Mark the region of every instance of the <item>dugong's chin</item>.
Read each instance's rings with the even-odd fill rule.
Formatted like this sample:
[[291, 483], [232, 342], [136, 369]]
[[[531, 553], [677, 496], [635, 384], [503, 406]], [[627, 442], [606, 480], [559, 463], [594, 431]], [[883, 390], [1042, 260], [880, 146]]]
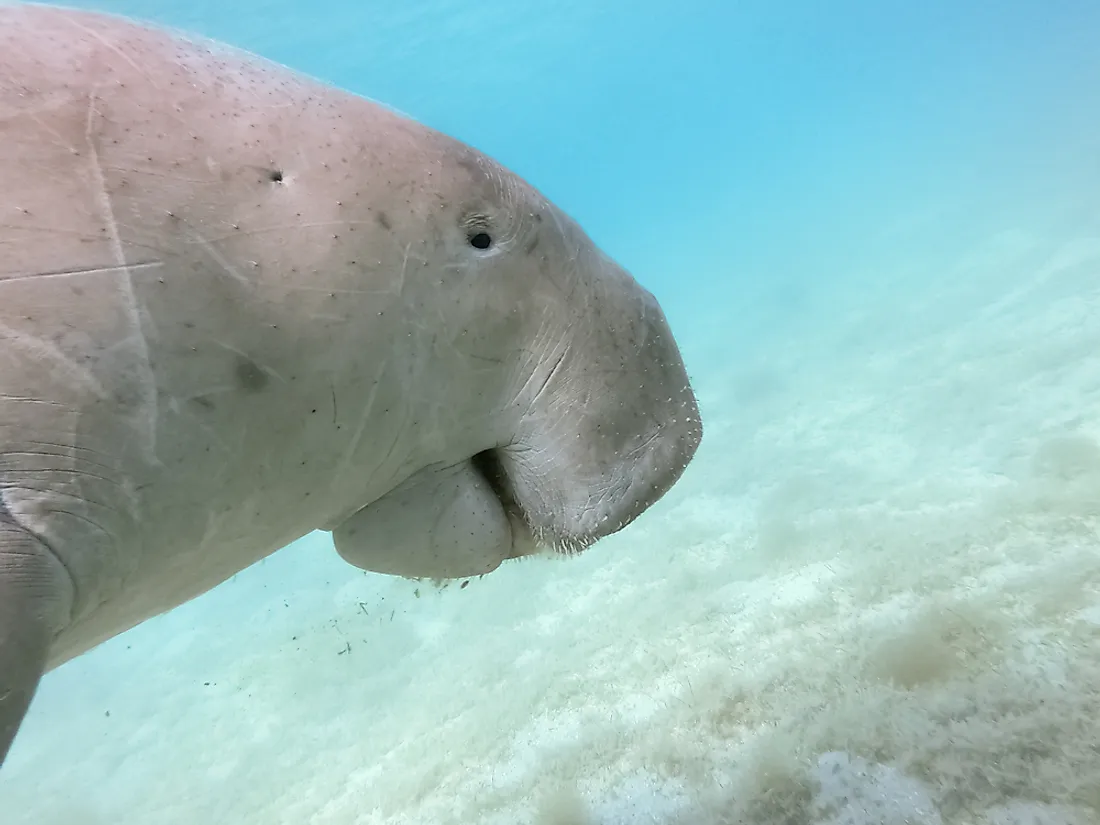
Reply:
[[[332, 530], [334, 545], [344, 560], [363, 570], [412, 578], [450, 579], [481, 575], [495, 570], [503, 561], [529, 556], [555, 548], [554, 541], [539, 541], [522, 510], [500, 485], [493, 461], [483, 454], [449, 467], [431, 467], [420, 471], [380, 499], [360, 509]], [[569, 549], [578, 550], [592, 542], [571, 542]]]

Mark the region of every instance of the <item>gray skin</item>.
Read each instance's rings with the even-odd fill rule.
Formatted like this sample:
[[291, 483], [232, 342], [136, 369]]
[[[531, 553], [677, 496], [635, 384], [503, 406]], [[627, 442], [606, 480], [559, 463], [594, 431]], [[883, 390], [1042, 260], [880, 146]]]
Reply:
[[182, 604], [314, 529], [331, 530], [338, 553], [361, 569], [410, 577], [451, 578], [488, 573], [504, 560], [543, 551], [578, 552], [630, 523], [675, 484], [696, 451], [703, 429], [678, 348], [657, 302], [531, 186], [475, 150], [382, 107], [229, 48], [95, 14], [35, 6], [0, 7], [0, 760], [6, 755], [43, 673], [148, 618]]

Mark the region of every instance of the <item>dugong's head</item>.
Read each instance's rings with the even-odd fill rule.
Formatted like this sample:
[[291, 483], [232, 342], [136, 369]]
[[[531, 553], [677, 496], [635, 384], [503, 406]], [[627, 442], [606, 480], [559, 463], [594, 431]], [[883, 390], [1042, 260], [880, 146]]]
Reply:
[[[676, 344], [655, 298], [598, 248], [579, 226], [526, 182], [474, 149], [360, 98], [214, 44], [201, 44], [104, 16], [29, 5], [14, 7], [15, 36], [0, 43], [21, 57], [3, 65], [25, 67], [7, 83], [28, 165], [6, 182], [15, 200], [48, 197], [63, 231], [48, 245], [27, 232], [35, 267], [50, 253], [48, 270], [115, 271], [120, 248], [154, 268], [123, 267], [155, 335], [162, 381], [174, 399], [204, 399], [226, 363], [235, 365], [228, 384], [242, 391], [180, 414], [203, 434], [240, 426], [259, 385], [255, 363], [241, 375], [239, 360], [247, 350], [267, 364], [285, 403], [269, 405], [249, 436], [272, 452], [256, 463], [287, 486], [301, 485], [310, 502], [270, 527], [270, 542], [291, 537], [306, 524], [332, 530], [338, 552], [361, 568], [413, 577], [458, 577], [488, 572], [505, 560], [544, 549], [575, 553], [632, 522], [677, 482], [702, 438], [698, 409]], [[297, 413], [304, 400], [331, 395], [333, 414], [323, 431], [285, 440], [286, 432], [306, 432]], [[26, 169], [53, 169], [48, 186]], [[241, 498], [255, 494], [246, 478]]]
[[575, 222], [520, 178], [467, 146], [441, 138], [438, 153], [420, 161], [412, 213], [388, 221], [404, 249], [425, 248], [404, 279], [405, 304], [417, 318], [430, 319], [432, 336], [433, 384], [424, 391], [445, 402], [417, 415], [430, 437], [414, 471], [400, 487], [364, 508], [334, 530], [336, 548], [348, 561], [367, 569], [412, 577], [453, 578], [489, 572], [504, 560], [539, 552], [577, 553], [626, 526], [658, 500], [681, 476], [700, 443], [703, 427], [678, 347], [657, 300], [599, 248]]

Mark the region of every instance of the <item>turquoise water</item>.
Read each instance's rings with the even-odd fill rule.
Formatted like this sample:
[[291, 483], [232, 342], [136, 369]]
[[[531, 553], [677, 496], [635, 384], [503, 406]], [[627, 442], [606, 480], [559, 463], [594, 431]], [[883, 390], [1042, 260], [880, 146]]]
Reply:
[[[199, 600], [139, 628], [49, 675], [0, 780], [0, 823], [17, 825], [534, 822], [543, 825], [847, 822], [1064, 823], [1100, 822], [1100, 553], [1100, 7], [1088, 2], [557, 2], [99, 2], [74, 5], [133, 15], [220, 38], [387, 104], [492, 154], [546, 192], [662, 301], [686, 356], [707, 425], [703, 448], [682, 482], [647, 516], [575, 561], [513, 564], [459, 592], [363, 575], [341, 564], [325, 535], [313, 535]], [[854, 809], [836, 782], [878, 800]]]

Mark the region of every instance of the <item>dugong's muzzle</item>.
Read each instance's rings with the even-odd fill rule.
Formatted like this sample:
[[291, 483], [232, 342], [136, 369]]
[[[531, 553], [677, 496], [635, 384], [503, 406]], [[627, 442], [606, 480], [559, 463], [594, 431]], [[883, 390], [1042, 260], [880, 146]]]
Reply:
[[517, 399], [518, 417], [511, 440], [454, 465], [425, 467], [375, 503], [363, 508], [333, 531], [335, 547], [348, 562], [368, 570], [414, 578], [458, 578], [490, 572], [506, 560], [544, 551], [573, 554], [628, 525], [672, 488], [696, 452], [702, 433], [698, 408], [680, 354], [658, 302], [618, 268], [603, 275], [595, 285], [610, 295], [593, 294], [592, 300], [601, 310], [573, 320], [567, 346], [554, 353], [527, 398]]
[[496, 469], [486, 474], [501, 499], [515, 507], [539, 544], [561, 552], [577, 552], [626, 526], [661, 498], [679, 479], [699, 446], [702, 430], [697, 404], [679, 351], [658, 301], [613, 264], [604, 262], [605, 276], [596, 283], [613, 294], [593, 298], [602, 311], [577, 321], [571, 346], [540, 396], [520, 424], [512, 444], [490, 452], [482, 461]]

